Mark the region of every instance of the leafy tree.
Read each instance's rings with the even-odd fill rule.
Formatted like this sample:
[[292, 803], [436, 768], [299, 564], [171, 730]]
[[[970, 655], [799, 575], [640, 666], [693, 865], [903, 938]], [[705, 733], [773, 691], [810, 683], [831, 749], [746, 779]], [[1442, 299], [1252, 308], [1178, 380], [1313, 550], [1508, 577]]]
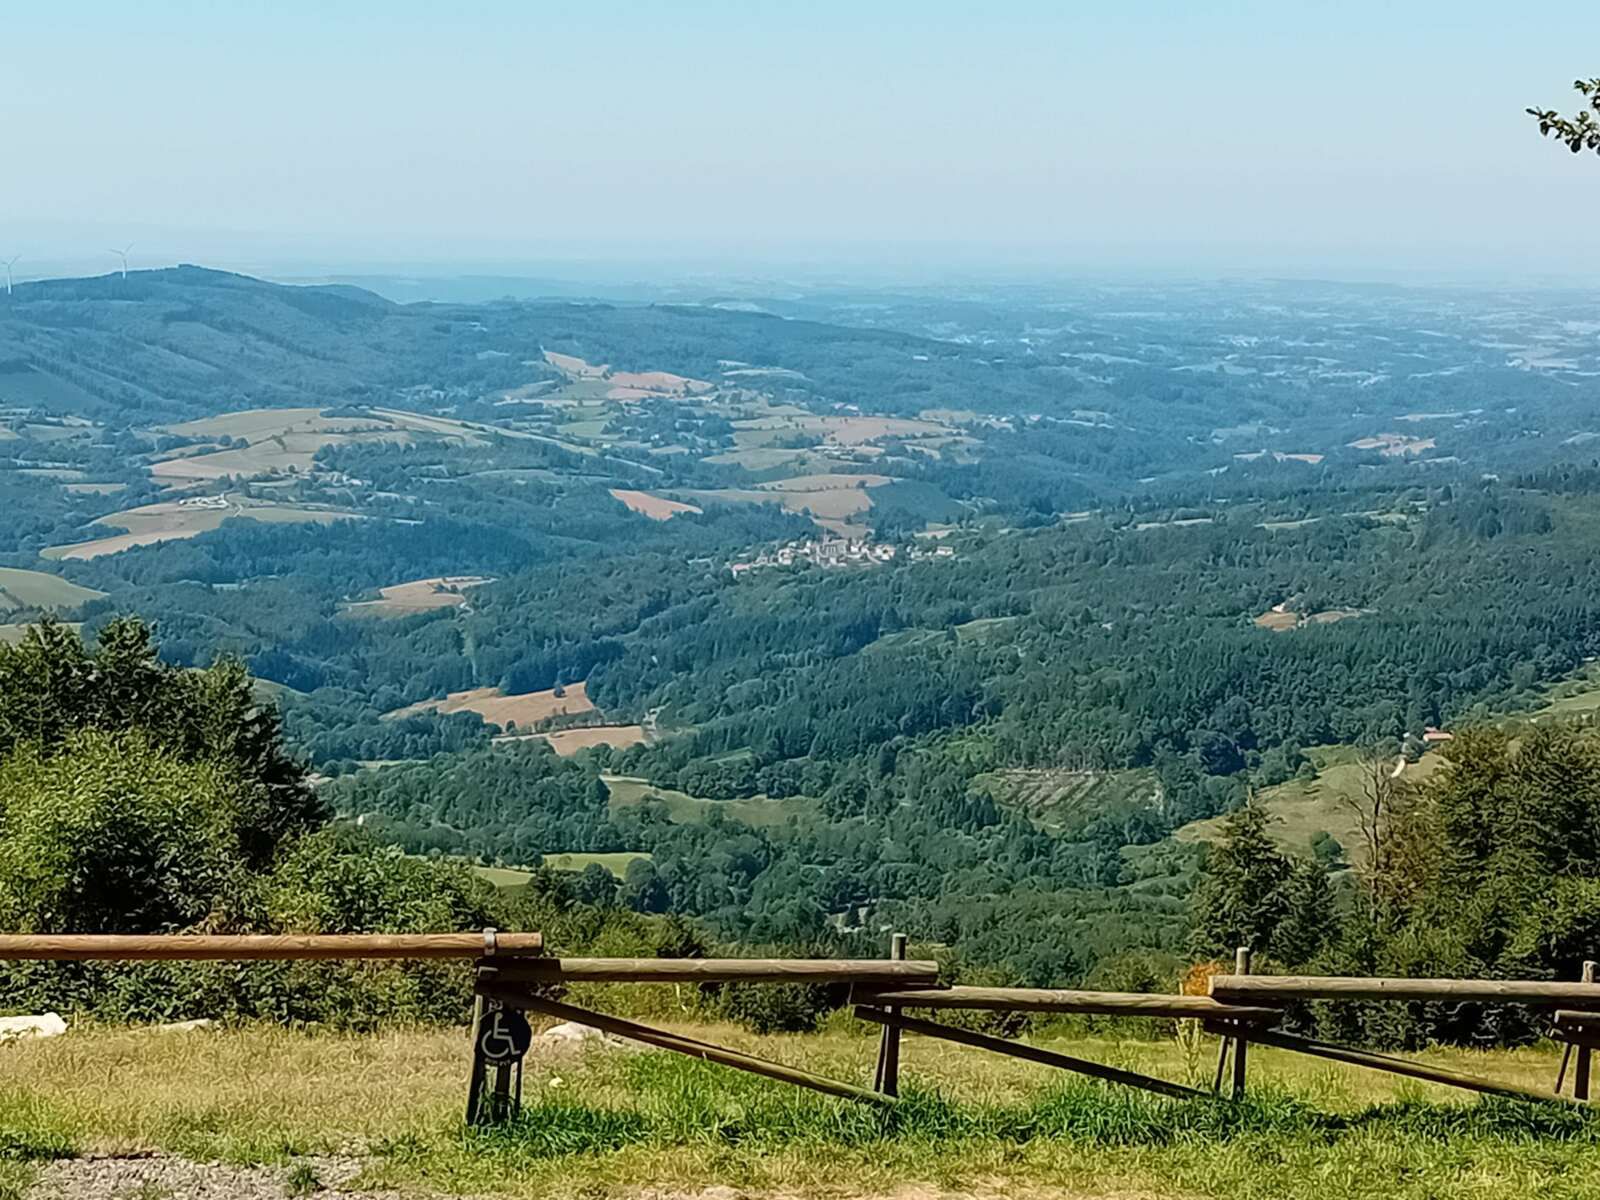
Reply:
[[71, 731], [50, 756], [35, 742], [25, 743], [0, 762], [0, 928], [33, 932], [150, 932], [182, 929], [204, 922], [225, 922], [234, 915], [246, 884], [245, 840], [250, 836], [245, 798], [249, 790], [234, 769], [215, 763], [185, 763], [140, 732]]
[[205, 671], [189, 671], [160, 661], [149, 627], [135, 618], [121, 618], [103, 625], [92, 651], [71, 628], [49, 620], [29, 628], [18, 646], [0, 646], [0, 757], [26, 742], [44, 756], [56, 754], [77, 730], [140, 731], [150, 744], [185, 762], [209, 762], [231, 769], [239, 784], [239, 847], [249, 863], [264, 867], [283, 838], [317, 828], [326, 812], [307, 784], [304, 769], [284, 750], [277, 714], [254, 694], [252, 680], [239, 662], [225, 659]]

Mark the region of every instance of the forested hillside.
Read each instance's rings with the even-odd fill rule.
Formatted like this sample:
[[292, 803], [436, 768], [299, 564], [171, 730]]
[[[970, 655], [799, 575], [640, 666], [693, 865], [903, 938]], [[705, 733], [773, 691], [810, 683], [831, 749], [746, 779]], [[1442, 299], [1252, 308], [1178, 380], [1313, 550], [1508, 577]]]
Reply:
[[[1034, 983], [1154, 979], [1185, 950], [1201, 864], [1252, 792], [1312, 798], [1293, 838], [1322, 852], [1282, 866], [1302, 916], [1281, 939], [1297, 961], [1335, 952], [1335, 940], [1299, 934], [1318, 904], [1350, 908], [1370, 862], [1315, 764], [1360, 754], [1406, 766], [1445, 735], [1531, 713], [1600, 651], [1600, 478], [1593, 339], [1575, 319], [1585, 298], [1283, 285], [789, 296], [759, 310], [532, 301], [398, 305], [349, 287], [294, 288], [190, 268], [18, 286], [0, 315], [0, 644], [53, 616], [114, 654], [132, 613], [153, 622], [168, 670], [237, 657], [277, 712], [318, 809], [414, 855], [531, 873], [546, 859], [580, 865], [584, 902], [699, 920], [705, 937], [797, 944], [903, 927], [975, 967]], [[48, 774], [57, 733], [17, 740], [18, 771]], [[157, 745], [149, 770], [174, 787], [188, 749]], [[117, 746], [72, 742], [101, 764]]]

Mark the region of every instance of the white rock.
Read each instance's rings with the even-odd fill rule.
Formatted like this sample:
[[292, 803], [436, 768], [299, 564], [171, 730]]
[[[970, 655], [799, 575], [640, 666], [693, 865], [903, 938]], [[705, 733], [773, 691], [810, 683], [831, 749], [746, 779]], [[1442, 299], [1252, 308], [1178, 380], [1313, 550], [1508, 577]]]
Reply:
[[34, 1016], [17, 1016], [0, 1018], [0, 1042], [28, 1038], [38, 1038], [58, 1036], [67, 1032], [67, 1022], [57, 1013], [52, 1012]]
[[187, 1032], [205, 1029], [211, 1027], [215, 1022], [211, 1019], [194, 1019], [178, 1022], [164, 1023], [155, 1027], [157, 1032], [168, 1033]]
[[625, 1047], [629, 1045], [622, 1039], [610, 1037], [599, 1029], [574, 1022], [563, 1022], [533, 1037], [530, 1050], [555, 1051], [581, 1049], [590, 1045], [612, 1047]]

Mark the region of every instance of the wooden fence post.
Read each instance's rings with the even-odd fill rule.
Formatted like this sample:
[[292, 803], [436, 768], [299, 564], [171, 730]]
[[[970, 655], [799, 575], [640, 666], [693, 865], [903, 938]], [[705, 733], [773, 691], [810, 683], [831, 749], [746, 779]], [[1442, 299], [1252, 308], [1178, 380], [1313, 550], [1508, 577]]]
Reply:
[[[1589, 1098], [1592, 1050], [1588, 1045], [1579, 1045], [1576, 1052], [1576, 1061], [1574, 1079], [1574, 1098], [1586, 1102]], [[1596, 979], [1597, 962], [1590, 960], [1582, 963], [1582, 982], [1587, 983], [1594, 983]]]
[[[898, 1077], [901, 1031], [897, 1026], [885, 1025], [881, 1037], [873, 1089], [890, 1096], [898, 1096]], [[889, 959], [896, 961], [904, 961], [907, 953], [907, 934], [897, 932], [892, 935]], [[889, 1012], [897, 1014], [901, 1011], [897, 1008], [889, 1008]]]
[[[1234, 1039], [1234, 1051], [1232, 1081], [1232, 1098], [1237, 1101], [1244, 1098], [1246, 1090], [1247, 1041], [1244, 1027], [1241, 1023]], [[1250, 947], [1242, 946], [1236, 949], [1235, 962], [1235, 975], [1246, 975], [1250, 974], [1252, 954]]]

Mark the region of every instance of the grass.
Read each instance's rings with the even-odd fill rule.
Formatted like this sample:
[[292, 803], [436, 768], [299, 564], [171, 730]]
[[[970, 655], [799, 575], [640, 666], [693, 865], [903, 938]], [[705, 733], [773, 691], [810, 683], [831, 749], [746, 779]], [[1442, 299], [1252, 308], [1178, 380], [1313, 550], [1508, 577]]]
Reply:
[[580, 872], [590, 865], [599, 865], [619, 878], [623, 877], [628, 866], [636, 860], [650, 861], [651, 855], [646, 852], [626, 852], [546, 854], [544, 861], [548, 865], [560, 871]]
[[1591, 720], [1600, 709], [1600, 663], [1590, 663], [1573, 676], [1545, 690], [1529, 718], [1535, 720], [1581, 718]]
[[[1312, 747], [1305, 752], [1318, 772], [1309, 780], [1294, 779], [1259, 791], [1259, 802], [1277, 819], [1269, 829], [1275, 840], [1288, 849], [1305, 853], [1314, 834], [1325, 830], [1339, 840], [1348, 855], [1355, 855], [1363, 844], [1355, 814], [1344, 804], [1346, 799], [1362, 795], [1363, 783], [1359, 749], [1348, 746]], [[1215, 838], [1221, 817], [1184, 825], [1174, 836], [1181, 841], [1203, 841]], [[1406, 767], [1402, 778], [1412, 781], [1424, 779], [1443, 763], [1439, 754], [1430, 753]]]
[[[620, 879], [624, 876], [627, 867], [635, 860], [650, 860], [652, 856], [647, 852], [624, 852], [583, 853], [579, 852], [545, 855], [545, 864], [559, 871], [579, 872], [592, 864], [600, 865]], [[475, 866], [472, 871], [482, 878], [499, 888], [514, 888], [526, 884], [533, 876], [530, 870], [512, 867]]]
[[13, 568], [0, 568], [0, 613], [20, 608], [61, 609], [74, 608], [90, 600], [102, 597], [105, 593], [77, 585], [58, 576], [42, 572]]
[[[467, 1046], [461, 1030], [415, 1030], [363, 1036], [304, 1033], [265, 1027], [184, 1035], [106, 1029], [6, 1047], [0, 1055], [0, 1200], [17, 1195], [35, 1163], [67, 1154], [160, 1151], [232, 1163], [290, 1164], [290, 1180], [314, 1181], [299, 1159], [355, 1149], [368, 1157], [358, 1187], [538, 1197], [633, 1197], [727, 1186], [752, 1197], [944, 1196], [953, 1193], [1042, 1198], [1184, 1196], [1255, 1200], [1339, 1196], [1343, 1200], [1538, 1196], [1560, 1199], [1600, 1195], [1600, 1122], [1572, 1109], [1469, 1098], [1263, 1049], [1252, 1054], [1250, 1102], [1172, 1102], [947, 1044], [911, 1039], [903, 1051], [905, 1103], [888, 1112], [836, 1101], [667, 1054], [606, 1052], [529, 1058], [522, 1120], [498, 1131], [465, 1130], [460, 1123]], [[721, 1027], [691, 1032], [843, 1079], [861, 1080], [871, 1071], [875, 1035], [840, 1016], [820, 1035], [760, 1037]], [[1067, 1051], [1178, 1079], [1207, 1075], [1210, 1063], [1166, 1041], [1073, 1041]], [[1511, 1081], [1549, 1084], [1557, 1061], [1553, 1049], [1434, 1053], [1433, 1060]]]
[[677, 790], [655, 786], [645, 780], [632, 777], [605, 775], [603, 779], [610, 792], [609, 807], [615, 809], [640, 803], [648, 797], [659, 799], [666, 805], [669, 819], [678, 824], [701, 823], [714, 810], [753, 827], [783, 826], [791, 816], [805, 818], [816, 813], [816, 801], [805, 797], [773, 799], [762, 796], [736, 800], [720, 801], [696, 797]]

